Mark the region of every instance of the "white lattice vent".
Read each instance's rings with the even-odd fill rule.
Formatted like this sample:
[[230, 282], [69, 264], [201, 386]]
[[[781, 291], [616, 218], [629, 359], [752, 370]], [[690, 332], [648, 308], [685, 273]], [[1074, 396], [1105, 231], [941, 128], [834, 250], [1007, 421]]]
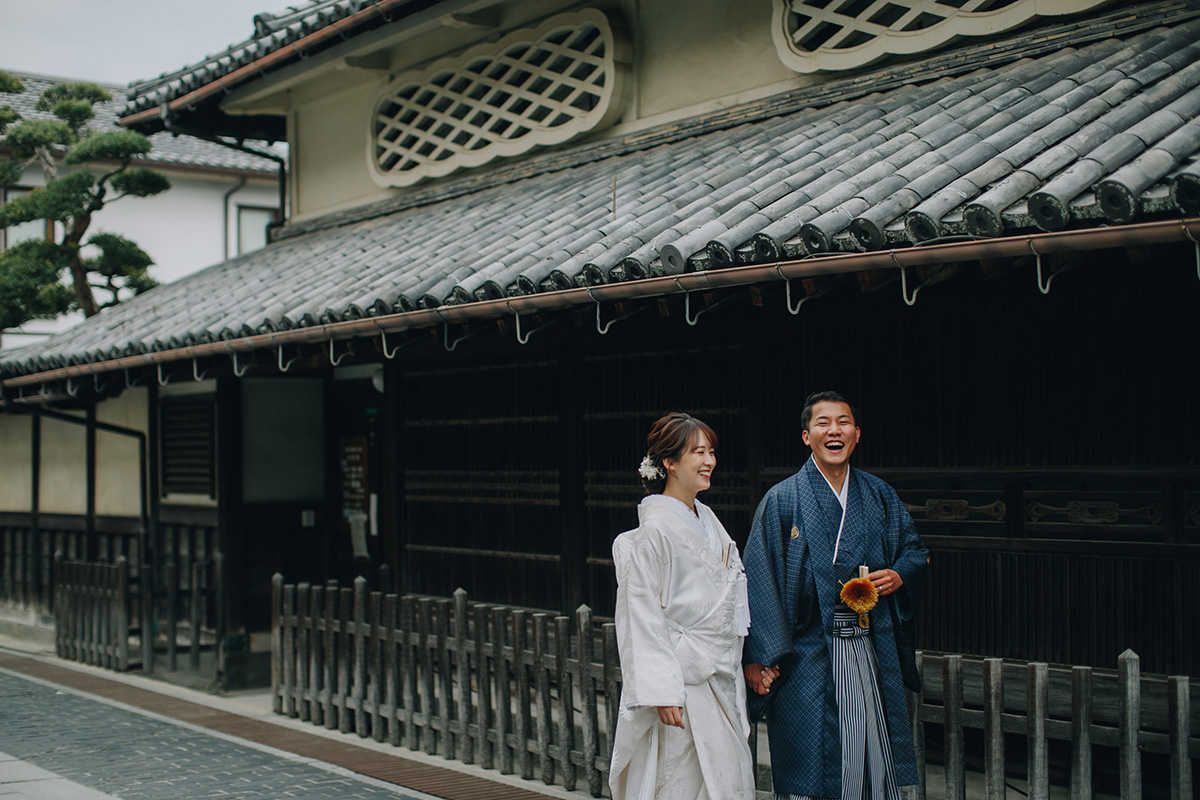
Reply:
[[999, 33], [1017, 26], [1036, 16], [1059, 16], [1077, 13], [1107, 4], [1108, 0], [775, 0], [774, 37], [779, 56], [789, 68], [801, 72], [848, 69], [864, 65], [886, 54], [910, 54], [932, 49], [959, 35], [979, 36]]
[[375, 100], [369, 159], [376, 179], [385, 185], [408, 186], [424, 178], [442, 176], [460, 168], [478, 166], [498, 156], [518, 155], [535, 147], [560, 143], [607, 124], [619, 113], [620, 48], [606, 17], [592, 10], [552, 18], [538, 28], [518, 31], [493, 44], [475, 48], [454, 61], [440, 61], [424, 73], [400, 75]]

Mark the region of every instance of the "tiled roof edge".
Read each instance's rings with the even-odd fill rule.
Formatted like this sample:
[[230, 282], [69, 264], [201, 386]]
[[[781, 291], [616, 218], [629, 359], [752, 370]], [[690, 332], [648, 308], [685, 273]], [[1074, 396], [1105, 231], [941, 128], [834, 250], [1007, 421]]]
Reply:
[[662, 125], [618, 138], [569, 147], [478, 174], [443, 182], [396, 197], [283, 226], [275, 235], [278, 240], [314, 233], [464, 196], [481, 190], [630, 153], [727, 128], [812, 107], [827, 106], [910, 84], [950, 77], [1112, 37], [1129, 36], [1145, 30], [1200, 17], [1200, 9], [1187, 0], [1166, 0], [1135, 9], [1123, 8], [1098, 17], [1035, 28], [999, 42], [988, 41], [911, 63], [791, 91], [710, 113]]

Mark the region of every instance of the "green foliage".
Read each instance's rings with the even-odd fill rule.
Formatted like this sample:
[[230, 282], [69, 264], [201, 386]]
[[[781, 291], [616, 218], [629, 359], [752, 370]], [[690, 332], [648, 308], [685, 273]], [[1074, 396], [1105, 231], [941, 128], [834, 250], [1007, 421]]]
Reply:
[[17, 244], [0, 253], [0, 329], [16, 327], [33, 318], [52, 318], [69, 310], [72, 300], [70, 289], [59, 282], [67, 263], [63, 248], [45, 240], [32, 240]]
[[90, 172], [78, 171], [54, 181], [42, 188], [17, 196], [0, 207], [0, 227], [36, 220], [49, 220], [66, 221], [75, 216], [93, 212], [96, 198], [95, 186], [96, 178]]
[[67, 123], [57, 119], [24, 119], [8, 129], [6, 136], [0, 143], [12, 149], [14, 155], [19, 159], [29, 159], [35, 155], [39, 147], [50, 147], [56, 145], [70, 145], [76, 138]]
[[56, 104], [53, 109], [54, 115], [65, 122], [73, 131], [77, 132], [93, 119], [95, 115], [92, 104], [82, 100], [63, 100]]
[[13, 94], [22, 92], [24, 90], [23, 83], [17, 78], [6, 71], [0, 70], [0, 93], [8, 93]]
[[113, 176], [110, 182], [114, 189], [124, 195], [143, 197], [153, 196], [166, 191], [170, 188], [170, 181], [166, 176], [147, 168], [132, 168], [122, 172], [118, 173]]
[[98, 247], [101, 252], [100, 256], [90, 262], [94, 270], [105, 276], [122, 276], [145, 272], [153, 263], [149, 255], [132, 241], [118, 234], [106, 233], [99, 233], [90, 238], [88, 244]]
[[52, 111], [60, 102], [68, 100], [85, 102], [90, 106], [98, 102], [106, 102], [112, 99], [111, 94], [96, 84], [88, 82], [64, 82], [50, 86], [42, 92], [35, 106], [36, 110], [47, 111]]
[[137, 132], [125, 130], [109, 130], [85, 136], [64, 156], [64, 163], [74, 165], [96, 160], [106, 159], [125, 162], [137, 155], [144, 155], [150, 151], [151, 143], [147, 137]]
[[8, 125], [21, 119], [20, 115], [13, 109], [9, 106], [0, 106], [0, 135], [4, 132]]
[[19, 162], [4, 161], [6, 162], [0, 162], [0, 189], [16, 185], [22, 177], [24, 165]]

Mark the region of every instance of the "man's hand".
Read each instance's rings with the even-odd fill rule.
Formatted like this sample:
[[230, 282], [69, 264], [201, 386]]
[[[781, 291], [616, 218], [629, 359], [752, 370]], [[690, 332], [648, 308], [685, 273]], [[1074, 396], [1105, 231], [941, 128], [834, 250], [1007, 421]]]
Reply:
[[897, 572], [891, 569], [884, 569], [871, 572], [866, 576], [872, 583], [875, 587], [879, 596], [886, 596], [895, 592], [903, 585], [903, 581]]
[[683, 729], [683, 708], [674, 706], [661, 706], [656, 709], [661, 723], [665, 725], [677, 727]]
[[765, 695], [769, 693], [770, 685], [779, 675], [778, 666], [767, 667], [757, 663], [750, 663], [743, 666], [746, 680], [752, 689], [759, 695]]

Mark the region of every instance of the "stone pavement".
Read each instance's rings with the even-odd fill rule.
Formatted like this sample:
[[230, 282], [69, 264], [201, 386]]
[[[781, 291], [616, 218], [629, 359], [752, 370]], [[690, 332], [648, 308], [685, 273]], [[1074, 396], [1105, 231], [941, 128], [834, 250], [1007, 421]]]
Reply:
[[537, 800], [585, 797], [550, 787], [536, 787], [514, 778], [332, 732], [271, 714], [266, 691], [231, 698], [202, 694], [132, 675], [123, 675], [65, 662], [51, 656], [17, 652], [0, 645], [0, 800], [197, 800], [211, 798], [255, 800], [341, 798], [371, 800]]

